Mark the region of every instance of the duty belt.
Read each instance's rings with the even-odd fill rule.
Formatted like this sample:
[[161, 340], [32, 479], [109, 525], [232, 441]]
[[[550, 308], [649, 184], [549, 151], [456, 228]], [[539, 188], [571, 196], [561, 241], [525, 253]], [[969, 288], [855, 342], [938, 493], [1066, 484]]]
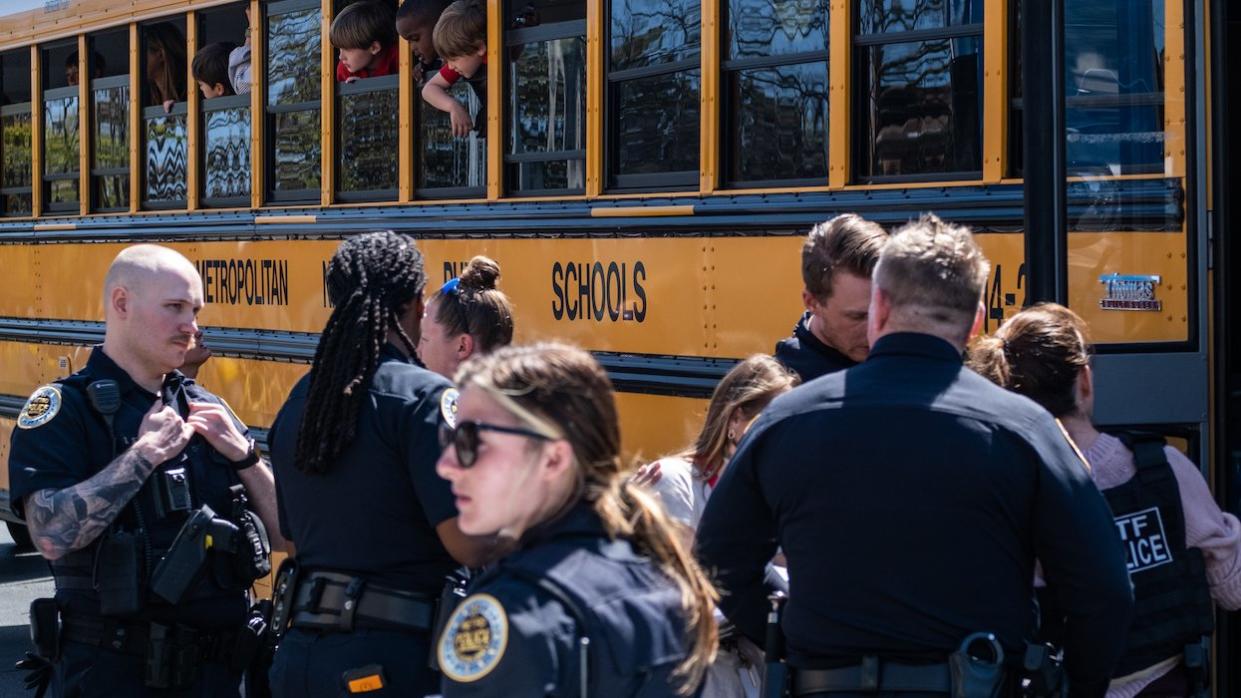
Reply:
[[[122, 654], [146, 656], [151, 630], [151, 622], [127, 621], [88, 615], [67, 613], [62, 616], [61, 640], [111, 650]], [[237, 637], [236, 630], [199, 631], [183, 626], [177, 626], [170, 629], [177, 645], [192, 647], [197, 659], [202, 661], [227, 663]]]
[[313, 571], [299, 581], [293, 604], [292, 627], [324, 631], [350, 632], [356, 627], [391, 628], [428, 631], [433, 628], [436, 608], [434, 598], [420, 593], [387, 588], [369, 583], [361, 577], [329, 571]]
[[793, 678], [793, 696], [808, 696], [827, 693], [850, 692], [922, 692], [950, 694], [952, 689], [950, 668], [946, 663], [917, 665], [882, 661], [877, 657], [864, 657], [860, 665], [829, 669], [796, 669]]

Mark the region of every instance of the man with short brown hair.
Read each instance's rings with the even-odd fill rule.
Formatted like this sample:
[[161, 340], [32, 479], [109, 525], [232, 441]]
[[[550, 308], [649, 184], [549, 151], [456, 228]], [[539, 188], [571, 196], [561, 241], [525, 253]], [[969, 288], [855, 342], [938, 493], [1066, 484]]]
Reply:
[[865, 358], [869, 348], [866, 338], [867, 309], [869, 304], [872, 272], [888, 235], [883, 228], [854, 214], [843, 214], [813, 227], [802, 248], [803, 301], [806, 311], [795, 327], [793, 335], [779, 342], [774, 352], [777, 359], [799, 374], [803, 382], [852, 366]]

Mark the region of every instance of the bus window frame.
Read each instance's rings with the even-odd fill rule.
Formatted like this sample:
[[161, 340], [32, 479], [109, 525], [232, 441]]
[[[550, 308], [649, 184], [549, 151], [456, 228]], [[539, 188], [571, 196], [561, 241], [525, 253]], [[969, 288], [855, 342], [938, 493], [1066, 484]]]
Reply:
[[199, 200], [202, 207], [215, 209], [234, 208], [248, 208], [251, 203], [254, 180], [252, 167], [253, 157], [246, 157], [246, 165], [250, 178], [250, 192], [243, 196], [231, 197], [207, 197], [208, 144], [207, 115], [212, 112], [245, 108], [249, 113], [249, 133], [246, 139], [248, 147], [252, 147], [254, 120], [250, 94], [244, 93], [199, 100], [200, 146], [201, 152], [198, 165], [200, 172], [199, 183], [200, 189]]
[[[272, 104], [269, 93], [270, 80], [266, 73], [271, 63], [270, 26], [271, 18], [312, 9], [319, 13], [318, 27], [323, 26], [323, 6], [320, 0], [279, 0], [275, 2], [259, 3], [262, 10], [261, 31], [263, 66], [262, 94], [263, 112], [262, 138], [263, 180], [263, 200], [268, 204], [319, 207], [322, 203], [322, 168], [325, 155], [322, 140], [324, 113], [324, 96], [321, 89], [317, 100], [288, 104]], [[280, 191], [275, 189], [276, 164], [274, 154], [276, 117], [281, 113], [314, 111], [318, 114], [320, 151], [319, 158], [320, 181], [317, 187], [305, 189]], [[321, 67], [323, 45], [312, 58], [314, 65]], [[252, 64], [252, 71], [260, 68]]]
[[[80, 99], [81, 85], [67, 86], [42, 90], [40, 96], [43, 107], [41, 116], [44, 122], [41, 126], [44, 135], [42, 145], [45, 151], [42, 158], [42, 171], [38, 175], [43, 183], [43, 194], [42, 211], [46, 214], [79, 214], [83, 194], [80, 184], [82, 174], [80, 164], [82, 143], [81, 139], [83, 106]], [[47, 174], [48, 158], [46, 153], [47, 141], [47, 106], [49, 101], [59, 101], [71, 97], [76, 98], [78, 102], [77, 110], [78, 148], [74, 160], [79, 163], [76, 169], [71, 172], [52, 175]], [[51, 191], [50, 182], [63, 181], [78, 181], [78, 197], [72, 202], [51, 202], [49, 199]]]
[[865, 126], [864, 112], [868, 103], [867, 92], [868, 82], [858, 78], [870, 60], [863, 58], [865, 52], [875, 46], [917, 43], [967, 38], [977, 39], [979, 46], [977, 56], [983, 74], [977, 86], [981, 100], [985, 95], [986, 85], [985, 44], [986, 4], [982, 5], [982, 15], [976, 22], [923, 29], [881, 32], [865, 34], [861, 33], [861, 9], [855, 5], [863, 0], [847, 0], [852, 3], [850, 34], [852, 55], [849, 76], [851, 103], [850, 107], [851, 149], [849, 180], [852, 184], [871, 185], [930, 182], [982, 181], [983, 176], [983, 164], [987, 155], [984, 131], [986, 127], [981, 105], [977, 116], [979, 161], [977, 169], [901, 175], [861, 175], [858, 167], [865, 159], [871, 146], [870, 138], [862, 137]]
[[[141, 143], [142, 149], [141, 161], [142, 165], [142, 194], [141, 209], [146, 210], [166, 211], [164, 210], [183, 211], [187, 210], [189, 190], [189, 165], [188, 154], [189, 150], [188, 133], [190, 115], [187, 101], [179, 101], [174, 103], [172, 109], [166, 112], [161, 104], [143, 107], [141, 111], [142, 137]], [[150, 118], [181, 116], [185, 117], [187, 133], [186, 142], [186, 190], [187, 198], [161, 201], [152, 201], [147, 198], [146, 180], [149, 169], [147, 157], [146, 123]]]
[[[91, 123], [90, 121], [91, 142], [90, 163], [90, 184], [92, 189], [91, 206], [91, 213], [121, 213], [129, 211], [129, 203], [118, 207], [103, 207], [98, 205], [98, 197], [94, 195], [94, 190], [98, 183], [100, 177], [126, 175], [126, 194], [129, 193], [128, 177], [133, 176], [130, 171], [128, 154], [129, 144], [127, 140], [126, 147], [125, 166], [116, 168], [96, 168], [95, 157], [95, 148], [99, 139], [97, 124], [95, 120], [95, 91], [123, 87], [130, 90], [130, 77], [127, 73], [123, 75], [115, 75], [90, 80], [89, 86]], [[127, 127], [130, 121], [128, 111], [131, 101], [127, 94], [125, 122]], [[133, 138], [135, 134], [128, 134], [126, 138]]]
[[[32, 168], [30, 186], [20, 187], [0, 188], [0, 218], [20, 218], [32, 216], [34, 211], [34, 189], [33, 180], [38, 174], [33, 171], [34, 160], [32, 152], [30, 152]], [[29, 194], [31, 198], [32, 210], [24, 212], [11, 212], [4, 205], [5, 196]], [[33, 127], [34, 110], [32, 101], [0, 106], [0, 117], [24, 114], [30, 115]], [[33, 137], [32, 139], [30, 151], [33, 150]], [[0, 139], [0, 149], [4, 142]]]
[[[512, 198], [521, 198], [555, 196], [580, 196], [586, 193], [585, 172], [589, 142], [589, 128], [583, 124], [582, 142], [587, 145], [583, 149], [516, 153], [512, 152], [513, 142], [512, 114], [509, 109], [510, 99], [515, 90], [509, 79], [513, 62], [510, 57], [512, 49], [534, 43], [581, 37], [585, 45], [588, 34], [588, 21], [584, 18], [577, 20], [569, 20], [531, 27], [503, 29], [503, 94], [501, 115], [503, 136], [502, 169], [501, 177], [506, 195]], [[519, 188], [509, 177], [509, 165], [528, 163], [549, 163], [562, 161], [580, 161], [583, 172], [583, 186], [551, 189]], [[587, 100], [587, 83], [589, 79], [589, 51], [583, 51], [585, 77], [580, 98], [584, 104]]]
[[[343, 144], [344, 126], [341, 120], [343, 112], [343, 98], [355, 95], [379, 92], [390, 92], [396, 95], [399, 112], [394, 112], [394, 134], [396, 142], [395, 147], [399, 148], [400, 130], [399, 108], [400, 94], [400, 74], [392, 74], [356, 80], [352, 82], [337, 82], [335, 92], [336, 108], [334, 112], [337, 122], [334, 134], [335, 146], [333, 156], [339, 158], [343, 157]], [[393, 187], [388, 189], [374, 189], [346, 191], [341, 188], [341, 180], [344, 168], [343, 163], [338, 161], [334, 169], [334, 182], [332, 183], [335, 201], [342, 203], [362, 203], [369, 202], [396, 203], [399, 197], [400, 167], [397, 163], [396, 178]]]

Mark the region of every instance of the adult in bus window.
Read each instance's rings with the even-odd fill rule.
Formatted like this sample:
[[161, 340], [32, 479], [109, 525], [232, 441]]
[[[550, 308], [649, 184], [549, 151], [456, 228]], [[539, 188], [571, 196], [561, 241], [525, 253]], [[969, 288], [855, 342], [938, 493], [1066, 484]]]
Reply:
[[[739, 363], [717, 385], [709, 402], [703, 427], [694, 442], [680, 453], [660, 459], [645, 469], [645, 479], [658, 478], [653, 487], [670, 516], [685, 525], [688, 543], [700, 520], [708, 499], [727, 463], [750, 425], [773, 399], [798, 385], [798, 377], [769, 355], [755, 355]], [[719, 655], [707, 674], [702, 698], [755, 698], [761, 685], [763, 651], [738, 633], [723, 633]]]
[[182, 101], [186, 98], [187, 56], [185, 39], [180, 29], [170, 23], [162, 22], [145, 27], [144, 32], [145, 52], [146, 106], [163, 105], [165, 112], [170, 112], [175, 102]]
[[437, 470], [453, 484], [463, 530], [474, 535], [498, 535], [516, 547], [471, 584], [470, 595], [456, 607], [436, 646], [445, 696], [654, 696], [693, 695], [716, 651], [716, 625], [712, 615], [715, 592], [654, 496], [622, 479], [620, 432], [613, 390], [607, 375], [588, 352], [564, 345], [545, 344], [525, 347], [507, 347], [465, 363], [456, 377], [461, 390], [457, 425], [443, 432], [444, 449]]
[[1109, 698], [1197, 695], [1205, 678], [1186, 669], [1186, 647], [1197, 653], [1203, 636], [1211, 632], [1213, 617], [1212, 601], [1231, 611], [1241, 607], [1241, 521], [1218, 507], [1199, 469], [1179, 451], [1164, 444], [1162, 437], [1102, 434], [1093, 424], [1094, 387], [1087, 325], [1076, 313], [1062, 306], [1050, 303], [1023, 310], [1004, 323], [993, 336], [978, 339], [970, 350], [969, 365], [998, 384], [1034, 400], [1059, 419], [1090, 465], [1090, 475], [1109, 501], [1128, 554], [1128, 563], [1138, 605], [1123, 655], [1107, 693]]
[[866, 358], [869, 348], [866, 332], [872, 273], [880, 251], [889, 236], [883, 228], [854, 214], [844, 214], [813, 227], [803, 245], [801, 256], [804, 287], [801, 295], [806, 310], [795, 326], [791, 336], [777, 343], [774, 356], [808, 382], [823, 375], [850, 368]]
[[[106, 325], [104, 343], [93, 349], [85, 368], [71, 376], [36, 390], [18, 416], [9, 458], [12, 500], [41, 554], [49, 560], [56, 588], [55, 599], [38, 600], [32, 607], [32, 633], [39, 655], [50, 661], [51, 696], [239, 696], [241, 672], [233, 668], [250, 663], [237, 644], [248, 623], [247, 590], [269, 567], [255, 513], [275, 532], [276, 505], [272, 472], [261, 459], [247, 430], [222, 400], [177, 371], [189, 350], [203, 303], [202, 283], [194, 264], [173, 250], [153, 245], [135, 245], [118, 253], [103, 282]], [[209, 547], [205, 534], [213, 533], [222, 544]], [[273, 547], [284, 547], [278, 535], [272, 535]], [[192, 665], [177, 658], [195, 656]]]
[[450, 378], [455, 374], [460, 364], [472, 356], [493, 351], [512, 342], [514, 324], [512, 308], [509, 298], [495, 287], [500, 275], [500, 267], [495, 261], [483, 256], [477, 256], [470, 260], [460, 276], [449, 280], [427, 301], [417, 356], [429, 370]]
[[982, 295], [989, 265], [969, 231], [928, 214], [897, 231], [884, 245], [876, 266], [868, 317], [869, 355], [859, 366], [814, 380], [774, 399], [746, 434], [708, 501], [695, 540], [702, 565], [716, 571], [725, 615], [752, 638], [763, 637], [768, 608], [765, 568], [778, 548], [786, 558], [791, 588], [782, 623], [795, 696], [861, 693], [959, 696], [961, 674], [948, 664], [962, 647], [979, 661], [960, 663], [973, 675], [983, 665], [999, 665], [978, 695], [1015, 695], [1019, 675], [1004, 669], [1002, 657], [1022, 657], [1035, 628], [1033, 579], [1036, 556], [1049, 582], [1058, 582], [1069, 619], [1063, 651], [1072, 696], [1102, 695], [1120, 651], [1133, 602], [1124, 557], [1108, 507], [1053, 418], [1031, 401], [1003, 390], [963, 366], [962, 352], [983, 321]]
[[389, 231], [347, 238], [330, 260], [325, 281], [334, 308], [322, 333], [310, 371], [294, 387], [268, 434], [277, 485], [280, 528], [296, 548], [290, 585], [291, 627], [281, 639], [270, 674], [274, 696], [334, 696], [363, 687], [402, 697], [435, 693], [439, 677], [430, 667], [431, 634], [444, 581], [460, 563], [474, 568], [486, 561], [491, 541], [461, 534], [450, 486], [434, 472], [439, 453], [438, 429], [453, 422], [457, 397], [448, 380], [414, 364], [413, 357], [420, 330], [425, 282], [422, 256], [411, 238]]

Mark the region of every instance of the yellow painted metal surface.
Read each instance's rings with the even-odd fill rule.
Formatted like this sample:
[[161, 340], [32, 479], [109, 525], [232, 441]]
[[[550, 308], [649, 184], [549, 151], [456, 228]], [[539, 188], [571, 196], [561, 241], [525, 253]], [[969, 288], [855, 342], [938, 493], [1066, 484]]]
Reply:
[[78, 74], [81, 78], [78, 87], [79, 116], [78, 120], [79, 134], [79, 213], [84, 216], [91, 211], [92, 190], [90, 170], [91, 166], [93, 119], [92, 103], [90, 97], [88, 59], [89, 55], [87, 37], [79, 34], [77, 47], [78, 55]]
[[199, 146], [201, 121], [200, 110], [201, 93], [198, 87], [190, 66], [199, 46], [197, 12], [189, 11], [186, 17], [186, 26], [187, 54], [188, 58], [186, 82], [187, 88], [187, 140], [187, 167], [186, 171], [187, 195], [186, 205], [188, 210], [193, 211], [199, 209], [201, 188], [200, 183], [200, 165], [201, 151]]
[[588, 198], [598, 197], [603, 189], [603, 142], [604, 64], [606, 53], [603, 41], [605, 16], [605, 0], [586, 0], [587, 16], [586, 90], [587, 94], [586, 169], [585, 192]]
[[0, 364], [6, 368], [0, 374], [0, 394], [25, 398], [37, 387], [72, 373], [84, 366], [90, 349], [72, 346], [0, 341]]
[[336, 91], [335, 70], [337, 53], [330, 40], [330, 29], [333, 16], [333, 0], [321, 0], [320, 22], [321, 32], [321, 111], [320, 115], [321, 137], [321, 205], [326, 206], [333, 204], [335, 185], [335, 160], [336, 154], [335, 133]]
[[702, 62], [700, 100], [700, 172], [699, 189], [701, 193], [708, 194], [714, 192], [719, 183], [720, 151], [721, 145], [719, 135], [720, 103], [720, 83], [721, 55], [719, 21], [722, 0], [704, 0], [701, 5], [701, 52]]
[[1186, 177], [1186, 149], [1188, 145], [1186, 126], [1186, 96], [1184, 3], [1168, 2], [1164, 4], [1165, 14], [1165, 48], [1163, 58], [1165, 139], [1165, 174], [1174, 177]]
[[226, 357], [213, 357], [203, 365], [196, 380], [206, 388], [225, 399], [240, 419], [249, 425], [266, 428], [270, 427], [293, 386], [309, 369], [308, 364], [278, 362]]
[[625, 465], [646, 463], [668, 454], [678, 452], [690, 443], [697, 435], [706, 411], [708, 400], [628, 393], [617, 393], [617, 403], [621, 425], [622, 447]]
[[0, 491], [8, 492], [9, 488], [9, 477], [7, 463], [9, 451], [11, 434], [15, 427], [16, 423], [14, 419], [7, 417], [0, 417]]
[[129, 212], [136, 213], [140, 209], [143, 191], [142, 187], [144, 176], [142, 154], [143, 142], [141, 114], [141, 49], [140, 32], [138, 23], [131, 23], [129, 27], [129, 93], [128, 116], [129, 127], [128, 131], [129, 161]]
[[30, 50], [31, 80], [31, 132], [32, 156], [31, 160], [32, 200], [32, 215], [36, 217], [42, 215], [43, 205], [43, 105], [41, 73], [42, 69], [40, 52], [37, 46], [31, 45]]
[[414, 144], [414, 99], [420, 99], [414, 82], [412, 48], [407, 40], [399, 38], [399, 56], [398, 155], [398, 201], [405, 203], [413, 200], [414, 164], [413, 152]]
[[265, 111], [266, 71], [258, 66], [265, 66], [263, 9], [258, 0], [250, 0], [250, 16], [251, 20], [250, 33], [251, 63], [252, 67], [250, 100], [251, 112], [251, 150], [250, 154], [251, 204], [252, 208], [258, 208], [263, 204], [266, 181], [263, 147], [266, 118]]
[[1009, 69], [1008, 14], [1009, 0], [984, 0], [984, 83], [982, 124], [983, 144], [983, 160], [982, 164], [983, 180], [989, 183], [997, 183], [1004, 177], [1007, 154], [1008, 126], [1008, 93]]
[[[505, 143], [502, 119], [506, 113], [503, 104], [504, 70], [505, 65], [503, 61], [493, 59], [486, 64], [487, 78], [487, 121], [484, 132], [486, 136], [486, 198], [490, 201], [499, 200], [503, 195], [503, 158]], [[502, 30], [504, 23], [500, 2], [487, 2], [487, 44], [492, 47], [491, 56], [501, 55], [503, 43]]]
[[829, 163], [828, 184], [834, 188], [843, 187], [849, 183], [851, 171], [850, 129], [852, 124], [850, 87], [852, 79], [852, 0], [831, 0], [830, 11], [829, 67]]

